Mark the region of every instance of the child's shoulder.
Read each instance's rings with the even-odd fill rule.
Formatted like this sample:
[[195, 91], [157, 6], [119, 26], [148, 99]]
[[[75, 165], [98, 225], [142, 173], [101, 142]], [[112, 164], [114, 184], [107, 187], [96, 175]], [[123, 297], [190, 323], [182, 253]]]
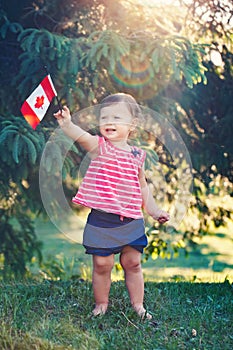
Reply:
[[137, 147], [138, 146], [133, 146], [131, 152], [136, 160], [140, 162], [142, 166], [143, 162], [144, 163], [146, 156], [146, 151], [141, 148]]

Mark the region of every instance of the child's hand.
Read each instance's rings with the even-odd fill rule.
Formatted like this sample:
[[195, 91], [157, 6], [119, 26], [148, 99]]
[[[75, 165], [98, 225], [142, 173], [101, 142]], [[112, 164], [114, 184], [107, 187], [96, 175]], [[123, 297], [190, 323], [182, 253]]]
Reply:
[[67, 127], [69, 126], [71, 121], [71, 117], [69, 109], [67, 106], [64, 106], [61, 112], [61, 110], [60, 110], [56, 113], [54, 113], [54, 117], [58, 120], [59, 125], [62, 127]]
[[157, 213], [155, 213], [157, 214], [152, 217], [160, 223], [160, 224], [164, 224], [165, 222], [169, 221], [170, 217], [168, 213], [165, 211], [161, 210]]

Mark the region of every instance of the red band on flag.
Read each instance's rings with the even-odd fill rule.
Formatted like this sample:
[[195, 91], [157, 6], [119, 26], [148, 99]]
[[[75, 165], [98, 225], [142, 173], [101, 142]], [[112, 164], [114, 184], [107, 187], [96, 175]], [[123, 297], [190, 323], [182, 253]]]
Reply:
[[54, 87], [51, 79], [49, 75], [47, 76], [42, 80], [41, 85], [45, 92], [49, 101], [50, 101], [54, 98], [53, 97], [57, 95], [56, 91]]
[[37, 116], [31, 108], [29, 104], [25, 101], [22, 106], [21, 109], [21, 111], [24, 116], [24, 117], [27, 121], [32, 127], [34, 129], [36, 129], [37, 125], [41, 122], [40, 121]]

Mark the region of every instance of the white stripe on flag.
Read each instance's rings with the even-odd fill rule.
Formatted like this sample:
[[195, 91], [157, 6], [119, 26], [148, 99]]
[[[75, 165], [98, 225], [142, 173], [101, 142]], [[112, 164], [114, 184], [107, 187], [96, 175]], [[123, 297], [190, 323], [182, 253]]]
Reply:
[[42, 120], [50, 104], [50, 102], [47, 97], [45, 92], [41, 85], [39, 85], [27, 99], [27, 103], [29, 104], [31, 108], [40, 120]]

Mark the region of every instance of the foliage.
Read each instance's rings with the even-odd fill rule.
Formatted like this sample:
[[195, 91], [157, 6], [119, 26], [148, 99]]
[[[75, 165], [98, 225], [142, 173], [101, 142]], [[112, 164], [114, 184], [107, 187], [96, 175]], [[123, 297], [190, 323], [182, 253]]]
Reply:
[[19, 277], [25, 275], [27, 269], [26, 265], [36, 254], [40, 263], [42, 258], [41, 251], [41, 244], [37, 240], [31, 220], [30, 216], [21, 210], [20, 206], [14, 206], [15, 215], [14, 217], [20, 227], [16, 229], [16, 222], [13, 226], [9, 218], [8, 213], [5, 208], [0, 208], [0, 215], [1, 219], [0, 226], [1, 238], [0, 255], [4, 261], [1, 262], [3, 266], [0, 276], [6, 278]]
[[[158, 108], [179, 131], [189, 150], [193, 167], [194, 184], [193, 196], [188, 213], [188, 218], [183, 220], [181, 228], [184, 233], [181, 245], [188, 242], [194, 244], [195, 237], [205, 235], [215, 228], [226, 225], [232, 216], [231, 206], [225, 203], [230, 203], [233, 192], [232, 182], [233, 178], [232, 141], [232, 94], [233, 90], [232, 77], [232, 29], [230, 25], [232, 18], [232, 3], [226, 2], [224, 9], [221, 3], [210, 0], [205, 2], [195, 1], [186, 4], [188, 8], [185, 28], [187, 32], [192, 31], [192, 37], [203, 36], [204, 32], [206, 43], [210, 44], [206, 51], [207, 53], [204, 64], [207, 69], [206, 74], [208, 85], [199, 84], [190, 89], [183, 84], [176, 83], [162, 91], [153, 99], [147, 103], [153, 110]], [[162, 234], [151, 242], [147, 248], [146, 254], [148, 258], [151, 254], [169, 257], [171, 253], [167, 242], [162, 239]], [[216, 201], [216, 195], [225, 198], [225, 202]], [[212, 54], [218, 54], [217, 64], [212, 58]], [[210, 16], [208, 22], [204, 21], [205, 14]], [[158, 230], [156, 226], [150, 230]], [[196, 216], [196, 220], [191, 219]], [[199, 16], [194, 15], [198, 12]], [[172, 232], [171, 236], [176, 234]]]
[[181, 3], [187, 7], [186, 24], [187, 31], [198, 33], [202, 37], [207, 37], [218, 40], [218, 39], [223, 38], [223, 42], [225, 35], [228, 39], [232, 33], [233, 7], [233, 3], [229, 0], [219, 0], [221, 1], [208, 0], [203, 2], [202, 0], [193, 0], [192, 2], [184, 0], [181, 0]]
[[232, 138], [232, 118], [233, 114], [231, 97], [233, 92], [232, 75], [232, 53], [225, 47], [221, 55], [224, 67], [224, 71], [220, 73], [218, 68], [210, 61], [206, 64], [208, 67], [207, 79], [208, 77], [208, 86], [198, 85], [192, 91], [182, 87], [182, 95], [178, 90], [172, 93], [175, 101], [173, 112], [175, 114], [177, 122], [184, 123], [185, 127], [181, 134], [188, 144], [193, 166], [195, 170], [194, 189], [194, 197], [191, 204], [192, 212], [198, 211], [199, 225], [196, 226], [189, 223], [189, 228], [186, 230], [185, 237], [193, 237], [198, 234], [202, 235], [210, 231], [211, 223], [218, 227], [226, 224], [227, 220], [231, 218], [231, 208], [219, 202], [214, 206], [214, 197], [217, 195], [231, 198], [233, 194], [233, 190], [232, 183], [233, 179]]
[[[27, 271], [27, 263], [31, 261], [34, 256], [38, 255], [38, 261], [42, 262], [41, 244], [36, 236], [33, 221], [34, 215], [43, 212], [43, 208], [38, 189], [39, 185], [38, 172], [40, 158], [49, 134], [47, 129], [38, 127], [36, 131], [33, 131], [30, 126], [19, 117], [10, 116], [7, 120], [1, 116], [0, 141], [0, 148], [7, 151], [1, 152], [0, 158], [1, 162], [0, 179], [1, 190], [0, 197], [0, 254], [2, 258], [1, 274], [5, 279], [14, 276], [24, 275]], [[46, 170], [49, 177], [52, 172], [55, 177], [57, 171], [62, 171], [64, 177], [67, 172], [73, 164], [71, 156], [78, 153], [77, 149], [74, 146], [70, 151], [70, 156], [66, 157], [64, 164], [60, 167], [62, 160], [62, 154], [64, 147], [65, 137], [60, 137], [57, 143], [50, 141], [53, 147], [52, 151], [46, 155], [46, 159], [48, 166]], [[53, 151], [56, 145], [56, 153]]]
[[224, 350], [230, 350], [232, 346], [232, 292], [229, 282], [208, 284], [183, 282], [177, 283], [145, 283], [145, 301], [147, 309], [154, 315], [152, 321], [141, 321], [132, 310], [126, 292], [124, 282], [116, 282], [112, 284], [110, 309], [104, 317], [91, 317], [92, 304], [91, 289], [91, 282], [76, 279], [71, 281], [45, 281], [41, 283], [30, 282], [22, 283], [1, 284], [0, 293], [0, 301], [2, 306], [0, 312], [0, 346], [2, 350], [15, 349], [25, 350], [38, 349], [42, 350], [89, 349], [133, 349], [137, 350], [146, 349], [188, 349], [199, 348], [217, 350], [224, 346]]
[[[56, 86], [60, 96], [73, 108], [79, 105], [83, 107], [95, 101], [107, 90], [116, 90], [117, 86], [126, 91], [130, 90], [142, 100], [146, 95], [142, 85], [140, 89], [141, 79], [145, 79], [144, 74], [148, 80], [147, 90], [154, 94], [170, 81], [179, 81], [184, 79], [189, 87], [201, 81], [206, 81], [204, 73], [205, 69], [201, 61], [201, 56], [204, 52], [202, 45], [193, 44], [186, 38], [179, 35], [165, 35], [161, 36], [155, 32], [124, 33], [124, 35], [118, 30], [113, 30], [108, 23], [102, 22], [103, 27], [98, 30], [98, 22], [94, 31], [90, 32], [89, 23], [83, 24], [81, 33], [72, 32], [72, 36], [61, 34], [55, 27], [52, 31], [47, 29], [46, 23], [38, 29], [34, 27], [22, 28], [23, 17], [20, 24], [15, 22], [11, 23], [8, 18], [4, 15], [1, 20], [2, 25], [0, 31], [3, 40], [2, 44], [8, 46], [10, 42], [19, 43], [20, 56], [18, 55], [19, 73], [14, 77], [8, 76], [14, 80], [10, 86], [11, 91], [17, 89], [20, 100], [25, 99], [43, 74], [43, 66], [46, 65], [55, 79]], [[40, 10], [42, 15], [47, 16], [51, 7], [45, 0], [44, 7]], [[8, 101], [10, 96], [8, 91], [4, 91]], [[63, 23], [63, 32], [66, 33], [65, 29], [68, 24]], [[128, 82], [132, 87], [127, 88]], [[110, 28], [103, 29], [105, 25]], [[139, 88], [134, 88], [135, 83]], [[98, 6], [94, 8], [98, 12]], [[12, 30], [15, 35], [12, 38]]]

